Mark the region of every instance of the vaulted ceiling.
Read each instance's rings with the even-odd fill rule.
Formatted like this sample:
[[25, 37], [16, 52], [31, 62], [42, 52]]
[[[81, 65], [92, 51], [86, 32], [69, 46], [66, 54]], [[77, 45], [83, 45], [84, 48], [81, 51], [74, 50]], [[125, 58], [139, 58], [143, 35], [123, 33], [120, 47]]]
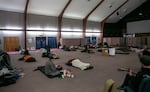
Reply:
[[[131, 12], [138, 7], [147, 0], [29, 0], [27, 11], [28, 14], [33, 14], [42, 15], [59, 17], [61, 13], [63, 15], [61, 16], [65, 18], [78, 19], [82, 19], [87, 18], [87, 20], [92, 21], [101, 22], [104, 20], [109, 23], [113, 23], [117, 22], [125, 16]], [[0, 0], [0, 10], [15, 12], [24, 13], [27, 0]], [[68, 3], [68, 5], [66, 8], [66, 4]], [[71, 1], [70, 2], [70, 3], [67, 2]]]
[[143, 3], [140, 7], [137, 8], [129, 14], [122, 18], [119, 22], [124, 22], [125, 23], [135, 21], [146, 20], [150, 19], [150, 9], [149, 11], [150, 7], [150, 0], [147, 0], [147, 1]]

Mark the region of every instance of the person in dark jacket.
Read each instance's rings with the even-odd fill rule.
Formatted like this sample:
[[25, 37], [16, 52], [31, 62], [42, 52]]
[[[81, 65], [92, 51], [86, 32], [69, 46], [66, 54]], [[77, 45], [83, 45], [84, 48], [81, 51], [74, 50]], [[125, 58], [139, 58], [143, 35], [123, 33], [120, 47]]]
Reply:
[[45, 66], [45, 74], [52, 76], [55, 76], [60, 75], [60, 71], [56, 69], [58, 68], [56, 66], [51, 60], [50, 58], [46, 63]]
[[143, 55], [147, 55], [150, 56], [150, 51], [148, 49], [144, 49], [142, 53]]
[[13, 69], [13, 66], [12, 68], [10, 57], [8, 53], [0, 49], [0, 70], [5, 67], [9, 69]]
[[129, 69], [127, 74], [123, 83], [120, 87], [122, 89], [126, 88], [127, 86], [131, 88], [136, 92], [138, 92], [138, 89], [142, 79], [143, 79], [145, 75], [148, 76], [150, 76], [150, 56], [144, 55], [140, 57], [140, 62], [142, 63], [142, 67], [140, 71], [135, 74], [132, 70]]

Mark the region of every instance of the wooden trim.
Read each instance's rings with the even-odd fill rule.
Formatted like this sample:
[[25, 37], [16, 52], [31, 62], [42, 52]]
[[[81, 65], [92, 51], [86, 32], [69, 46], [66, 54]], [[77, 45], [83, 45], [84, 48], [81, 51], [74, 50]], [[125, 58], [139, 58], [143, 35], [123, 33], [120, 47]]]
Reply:
[[26, 36], [26, 32], [27, 26], [26, 28], [27, 24], [27, 12], [28, 8], [29, 0], [27, 0], [26, 3], [24, 13], [24, 48], [27, 48], [27, 45], [26, 40], [27, 42]]
[[58, 40], [60, 43], [61, 36], [61, 32], [62, 22], [62, 18], [65, 11], [69, 5], [72, 1], [73, 0], [69, 0], [63, 9], [58, 17]]
[[62, 21], [62, 17], [58, 17], [58, 41], [60, 42], [61, 37], [61, 33]]
[[86, 36], [86, 35], [85, 32], [86, 34], [86, 29], [87, 19], [83, 19], [83, 38], [87, 37]]
[[103, 42], [103, 32], [105, 21], [118, 10], [130, 0], [127, 0], [122, 4], [115, 10], [110, 14], [101, 22], [100, 27], [101, 25], [102, 36], [99, 38], [101, 38], [101, 42]]
[[72, 1], [73, 0], [69, 0], [61, 12], [59, 16], [60, 17], [62, 17], [65, 11], [69, 5]]
[[92, 10], [88, 13], [84, 19], [86, 19], [87, 21], [87, 19], [98, 7], [102, 4], [104, 0], [101, 0]]
[[83, 38], [85, 38], [86, 29], [87, 21], [88, 17], [100, 6], [103, 2], [105, 0], [101, 0], [91, 11], [87, 14], [83, 20]]
[[105, 22], [104, 21], [100, 23], [101, 34], [100, 37], [101, 43], [103, 43], [103, 31]]

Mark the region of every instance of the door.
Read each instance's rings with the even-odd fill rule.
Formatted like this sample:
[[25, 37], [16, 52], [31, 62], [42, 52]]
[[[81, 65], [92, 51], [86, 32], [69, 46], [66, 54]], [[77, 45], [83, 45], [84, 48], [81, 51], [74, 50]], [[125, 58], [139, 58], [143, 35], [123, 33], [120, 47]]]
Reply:
[[46, 46], [46, 37], [36, 37], [36, 49], [45, 48]]
[[96, 45], [97, 41], [96, 42], [96, 37], [92, 37], [92, 44], [95, 45]]
[[86, 37], [86, 43], [87, 45], [91, 43], [91, 38], [90, 37]]
[[51, 48], [57, 48], [57, 41], [56, 37], [48, 37], [48, 46]]
[[19, 38], [17, 37], [4, 37], [4, 50], [7, 51], [15, 51], [19, 46]]

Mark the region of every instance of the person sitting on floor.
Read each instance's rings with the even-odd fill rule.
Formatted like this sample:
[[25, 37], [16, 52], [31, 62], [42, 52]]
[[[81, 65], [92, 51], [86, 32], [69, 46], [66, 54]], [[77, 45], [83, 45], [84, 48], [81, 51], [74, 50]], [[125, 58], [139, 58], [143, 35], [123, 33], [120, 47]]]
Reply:
[[64, 44], [62, 49], [65, 51], [70, 51], [69, 47], [65, 45]]
[[89, 47], [88, 45], [84, 45], [84, 49], [80, 52], [88, 52], [89, 53], [90, 52]]
[[144, 55], [140, 58], [140, 62], [143, 64], [141, 69], [138, 73], [134, 73], [131, 69], [129, 69], [127, 74], [125, 78], [123, 84], [118, 88], [121, 89], [126, 90], [126, 87], [129, 87], [133, 89], [135, 91], [133, 92], [138, 92], [138, 90], [140, 83], [144, 77], [145, 76], [150, 76], [150, 56]]
[[104, 42], [103, 47], [108, 48], [109, 46], [107, 42]]
[[64, 78], [69, 77], [70, 78], [74, 78], [74, 72], [72, 70], [68, 69], [62, 69], [64, 68], [60, 65], [55, 65], [50, 58], [49, 59], [46, 63], [45, 66], [39, 66], [34, 70], [33, 71], [39, 70], [48, 77], [50, 78], [59, 77]]
[[22, 50], [21, 48], [19, 52], [22, 56], [24, 54], [25, 50], [23, 47]]
[[56, 53], [52, 52], [50, 48], [48, 47], [44, 48], [41, 49], [43, 49], [42, 52], [42, 57], [47, 57], [53, 59], [59, 59], [59, 57]]
[[89, 48], [88, 45], [84, 45], [84, 50], [80, 51], [83, 52], [89, 52]]
[[81, 52], [94, 53], [92, 50], [90, 50], [88, 45], [84, 45], [84, 48]]
[[93, 68], [94, 67], [90, 65], [92, 64], [83, 62], [81, 60], [77, 58], [78, 59], [70, 59], [66, 64], [66, 65], [73, 66], [82, 70], [85, 70]]
[[55, 65], [51, 60], [50, 58], [49, 61], [46, 62], [45, 67], [45, 74], [48, 76], [54, 77], [61, 76], [63, 78], [67, 77], [72, 78], [74, 77], [74, 74], [72, 70], [68, 69], [63, 69], [62, 66], [58, 65]]
[[54, 76], [52, 77], [60, 75], [60, 73], [59, 68], [58, 70], [56, 66], [51, 60], [50, 58], [46, 63], [45, 66], [45, 74], [49, 76]]

